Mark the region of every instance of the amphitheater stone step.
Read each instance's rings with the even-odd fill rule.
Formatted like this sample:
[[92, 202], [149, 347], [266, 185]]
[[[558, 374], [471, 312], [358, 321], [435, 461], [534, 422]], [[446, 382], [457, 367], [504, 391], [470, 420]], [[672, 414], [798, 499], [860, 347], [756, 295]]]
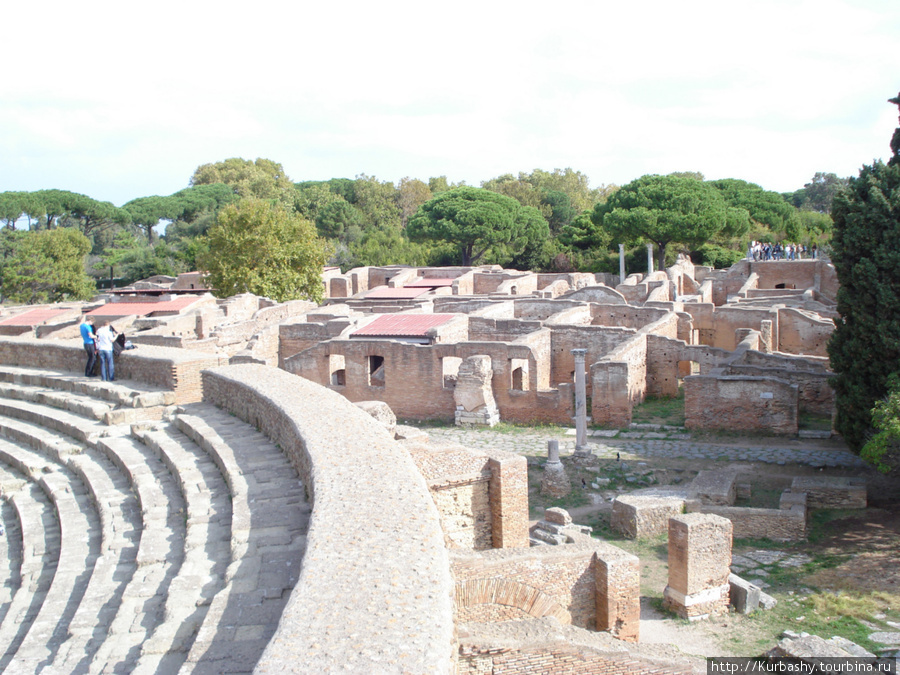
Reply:
[[299, 576], [305, 544], [310, 511], [300, 479], [281, 450], [255, 429], [213, 406], [195, 403], [184, 407], [175, 420], [177, 426], [210, 453], [226, 477], [232, 492], [236, 524], [232, 540], [233, 558], [226, 577], [227, 585], [215, 598], [181, 673], [251, 672], [276, 628], [287, 599]]
[[14, 592], [5, 616], [0, 624], [0, 671], [5, 671], [25, 637], [40, 609], [53, 580], [59, 563], [60, 539], [60, 529], [56, 511], [51, 501], [39, 485], [29, 480], [20, 472], [4, 464], [0, 464], [0, 479], [4, 487], [4, 497], [13, 505], [20, 528], [22, 557], [19, 575], [20, 583]]
[[229, 494], [224, 479], [213, 461], [183, 434], [166, 426], [158, 429], [135, 429], [136, 436], [159, 456], [175, 477], [184, 496], [186, 507], [186, 529], [184, 561], [168, 589], [163, 618], [143, 645], [133, 672], [158, 672], [164, 662], [171, 662], [180, 656], [181, 663], [185, 659], [214, 595], [221, 589], [230, 558], [231, 514]]
[[6, 464], [14, 466], [38, 483], [52, 501], [58, 516], [60, 531], [58, 564], [53, 579], [40, 608], [29, 626], [28, 631], [15, 653], [16, 666], [26, 672], [37, 672], [52, 661], [65, 638], [71, 621], [88, 590], [94, 568], [100, 554], [101, 541], [99, 516], [93, 507], [88, 491], [75, 474], [32, 451], [18, 447], [4, 440], [0, 442], [0, 457]]
[[[213, 406], [198, 403], [174, 409], [171, 396], [66, 374], [0, 366], [0, 521], [12, 539], [0, 549], [0, 669], [12, 665], [32, 673], [200, 673], [251, 672], [272, 635], [301, 569], [310, 512], [303, 485], [283, 452], [255, 429]], [[114, 416], [149, 407], [164, 409], [164, 419]]]

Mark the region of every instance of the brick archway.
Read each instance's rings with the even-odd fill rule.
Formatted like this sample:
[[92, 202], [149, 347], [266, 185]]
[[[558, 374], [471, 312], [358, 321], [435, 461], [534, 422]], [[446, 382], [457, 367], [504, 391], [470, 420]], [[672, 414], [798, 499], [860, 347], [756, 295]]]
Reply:
[[468, 610], [473, 610], [480, 605], [497, 605], [517, 609], [532, 617], [539, 618], [547, 616], [554, 616], [563, 624], [571, 624], [571, 614], [552, 597], [533, 587], [512, 580], [491, 578], [492, 579], [473, 579], [457, 582], [455, 589], [456, 614], [461, 614]]

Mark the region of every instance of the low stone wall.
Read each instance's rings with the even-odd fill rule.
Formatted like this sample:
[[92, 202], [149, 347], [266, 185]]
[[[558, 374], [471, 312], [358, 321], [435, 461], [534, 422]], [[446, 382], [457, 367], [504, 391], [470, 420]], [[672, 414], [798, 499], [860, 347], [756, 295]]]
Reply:
[[691, 513], [695, 512], [722, 516], [733, 523], [733, 537], [752, 539], [765, 538], [777, 541], [797, 541], [806, 538], [806, 507], [801, 504], [793, 504], [787, 509], [772, 509], [708, 505], [697, 502], [686, 502], [685, 509]]
[[374, 419], [335, 392], [275, 368], [258, 365], [236, 365], [204, 371], [205, 398], [258, 428], [282, 448], [303, 477], [313, 508], [302, 572], [275, 633], [254, 672], [262, 674], [293, 672], [448, 673], [452, 671], [453, 632], [452, 583], [439, 517], [424, 480], [404, 448]]
[[867, 507], [867, 489], [865, 479], [848, 477], [810, 476], [800, 476], [794, 478], [791, 487], [791, 493], [805, 493], [807, 508], [837, 508], [860, 509]]
[[639, 636], [640, 612], [640, 575], [638, 558], [606, 542], [591, 542], [577, 544], [471, 552], [456, 551], [451, 554], [451, 564], [456, 583], [456, 616], [458, 622], [492, 622], [552, 616], [561, 622], [593, 630], [607, 631], [622, 640], [637, 641]]
[[[125, 351], [115, 359], [116, 379], [133, 380], [174, 391], [179, 404], [199, 401], [202, 397], [201, 370], [220, 365], [219, 358], [191, 351], [143, 345], [134, 350]], [[15, 339], [0, 339], [0, 363], [25, 367], [44, 368], [83, 374], [86, 357], [81, 339], [60, 341], [23, 338]]]
[[631, 539], [648, 537], [663, 533], [668, 530], [669, 518], [684, 513], [684, 499], [676, 497], [655, 497], [635, 495], [618, 496], [613, 503], [611, 522], [611, 527], [616, 531]]

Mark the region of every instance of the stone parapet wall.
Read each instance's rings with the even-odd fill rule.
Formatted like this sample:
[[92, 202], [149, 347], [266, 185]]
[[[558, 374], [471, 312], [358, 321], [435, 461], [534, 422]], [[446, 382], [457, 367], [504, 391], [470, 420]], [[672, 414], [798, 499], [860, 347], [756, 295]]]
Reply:
[[777, 541], [797, 541], [806, 538], [806, 507], [801, 504], [791, 504], [789, 508], [781, 509], [773, 509], [709, 505], [688, 501], [685, 506], [686, 510], [691, 513], [715, 514], [732, 521], [734, 538], [751, 539], [769, 539]]
[[[174, 391], [178, 404], [200, 401], [202, 397], [201, 370], [220, 365], [220, 358], [191, 351], [142, 345], [136, 349], [123, 352], [115, 360], [116, 379], [133, 380]], [[86, 359], [82, 341], [78, 339], [61, 341], [41, 340], [26, 338], [0, 340], [0, 364], [83, 373]]]
[[243, 364], [204, 371], [205, 398], [260, 429], [285, 451], [302, 478], [314, 505], [302, 571], [275, 634], [254, 671], [258, 673], [310, 672], [447, 673], [452, 671], [453, 636], [452, 581], [438, 513], [423, 478], [405, 449], [373, 418], [336, 393], [275, 368]]

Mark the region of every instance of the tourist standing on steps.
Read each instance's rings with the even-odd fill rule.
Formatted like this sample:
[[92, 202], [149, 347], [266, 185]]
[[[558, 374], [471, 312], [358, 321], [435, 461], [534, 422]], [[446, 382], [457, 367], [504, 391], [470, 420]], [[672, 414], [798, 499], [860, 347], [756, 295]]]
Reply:
[[92, 377], [97, 358], [96, 345], [96, 337], [89, 317], [85, 315], [80, 326], [80, 331], [83, 341], [85, 351], [87, 355], [87, 362], [85, 368], [85, 377]]
[[100, 357], [101, 379], [104, 381], [114, 381], [114, 369], [113, 346], [115, 330], [108, 322], [103, 321], [100, 328], [97, 330], [96, 337]]

